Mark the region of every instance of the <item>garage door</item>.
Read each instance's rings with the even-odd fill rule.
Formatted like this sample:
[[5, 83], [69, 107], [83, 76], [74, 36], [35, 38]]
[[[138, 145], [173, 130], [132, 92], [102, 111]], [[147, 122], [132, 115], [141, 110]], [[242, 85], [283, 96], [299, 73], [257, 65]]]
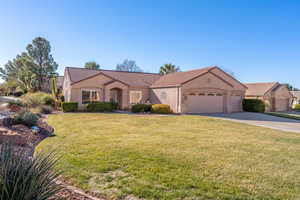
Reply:
[[187, 103], [187, 113], [222, 113], [223, 111], [223, 96], [219, 94], [196, 94], [194, 95], [188, 95], [186, 105]]
[[241, 112], [242, 102], [242, 97], [240, 96], [231, 96], [231, 100], [230, 104], [231, 108], [231, 112]]
[[289, 99], [275, 99], [276, 109], [276, 111], [288, 111], [289, 105]]

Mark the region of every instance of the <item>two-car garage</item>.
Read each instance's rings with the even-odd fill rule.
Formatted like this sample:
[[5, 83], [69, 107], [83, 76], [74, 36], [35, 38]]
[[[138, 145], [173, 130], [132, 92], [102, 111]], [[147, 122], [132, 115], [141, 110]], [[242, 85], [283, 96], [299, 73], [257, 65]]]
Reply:
[[[213, 113], [234, 112], [241, 112], [242, 106], [242, 101], [243, 97], [240, 95], [231, 95], [227, 96], [223, 94], [219, 93], [191, 93], [187, 95], [186, 100], [186, 105], [187, 109], [186, 113]], [[229, 101], [228, 104], [226, 102]], [[225, 98], [227, 98], [227, 101], [226, 100]], [[226, 107], [224, 106], [229, 105]]]
[[224, 98], [222, 94], [208, 93], [191, 93], [187, 95], [186, 106], [187, 104], [187, 113], [220, 113], [224, 112]]

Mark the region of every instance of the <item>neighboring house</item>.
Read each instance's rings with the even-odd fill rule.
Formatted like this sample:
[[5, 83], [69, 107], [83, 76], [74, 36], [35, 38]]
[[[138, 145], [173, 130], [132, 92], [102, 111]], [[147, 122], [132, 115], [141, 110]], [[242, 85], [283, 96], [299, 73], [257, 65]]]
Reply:
[[63, 89], [66, 102], [74, 101], [79, 103], [79, 108], [83, 109], [86, 104], [93, 101], [114, 101], [118, 103], [121, 109], [129, 108], [133, 105], [139, 103], [155, 103], [169, 104], [174, 113], [219, 113], [242, 112], [242, 102], [247, 87], [233, 77], [217, 67], [209, 67], [201, 69], [183, 72], [177, 72], [165, 75], [154, 74], [152, 73], [130, 72], [106, 70], [92, 70], [81, 68], [66, 67], [64, 77], [64, 84]]
[[246, 98], [251, 98], [264, 100], [267, 106], [266, 109], [267, 112], [289, 111], [291, 108], [292, 99], [292, 95], [288, 89], [287, 85], [285, 84], [281, 84], [277, 82], [272, 82], [268, 83], [249, 83], [245, 84], [248, 88], [246, 92]]
[[293, 96], [293, 106], [297, 104], [300, 104], [300, 91], [291, 91], [291, 92]]

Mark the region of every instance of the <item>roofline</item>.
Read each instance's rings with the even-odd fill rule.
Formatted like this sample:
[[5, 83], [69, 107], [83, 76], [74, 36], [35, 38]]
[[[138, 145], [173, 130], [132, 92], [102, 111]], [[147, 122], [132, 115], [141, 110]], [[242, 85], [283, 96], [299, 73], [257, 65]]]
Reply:
[[241, 85], [247, 89], [249, 88], [245, 85], [245, 84], [238, 80], [234, 77], [220, 68], [221, 67], [216, 66], [210, 70], [217, 68], [218, 69], [229, 76], [234, 80], [241, 84]]
[[94, 75], [88, 77], [84, 79], [82, 79], [78, 81], [71, 83], [71, 85], [73, 85], [86, 80], [90, 79], [99, 75], [103, 75], [107, 77], [113, 79], [111, 80], [117, 81], [129, 87], [129, 85], [125, 83], [110, 76], [105, 74], [104, 73], [100, 71], [100, 72]]
[[151, 87], [151, 86], [148, 88], [154, 89], [167, 88], [179, 88], [183, 86], [181, 85], [177, 85], [179, 84], [175, 85], [163, 86], [155, 86]]
[[268, 89], [264, 94], [265, 95], [270, 91], [271, 91], [280, 85], [280, 83], [278, 82], [274, 82], [274, 84], [270, 89], [269, 87], [269, 91]]
[[150, 74], [162, 76], [162, 75], [158, 73], [144, 72], [135, 72], [127, 71], [115, 70], [99, 69], [90, 69], [79, 67], [64, 67], [67, 68], [80, 69], [87, 70], [101, 71], [99, 72], [104, 71], [118, 72], [129, 73], [133, 73], [146, 74]]

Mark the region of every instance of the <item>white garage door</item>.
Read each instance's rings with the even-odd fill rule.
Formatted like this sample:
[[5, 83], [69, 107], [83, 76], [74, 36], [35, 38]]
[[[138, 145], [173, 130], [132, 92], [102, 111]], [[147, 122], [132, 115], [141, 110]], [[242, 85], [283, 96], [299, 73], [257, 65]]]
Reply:
[[222, 113], [223, 111], [223, 96], [213, 94], [205, 95], [201, 94], [203, 95], [188, 95], [186, 105], [187, 103], [187, 113]]
[[230, 104], [231, 108], [231, 112], [241, 112], [242, 102], [242, 97], [240, 96], [231, 96], [231, 100]]

